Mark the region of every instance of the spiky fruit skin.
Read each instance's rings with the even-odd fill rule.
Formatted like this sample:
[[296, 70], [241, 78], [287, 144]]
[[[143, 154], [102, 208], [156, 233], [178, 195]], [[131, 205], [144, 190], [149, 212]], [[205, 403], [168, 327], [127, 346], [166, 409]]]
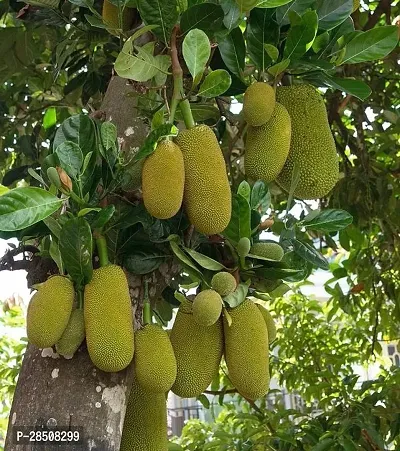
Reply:
[[222, 310], [222, 306], [223, 302], [221, 296], [216, 291], [212, 290], [204, 290], [195, 297], [193, 304], [193, 317], [195, 321], [198, 325], [205, 326], [210, 326], [216, 323], [220, 317]]
[[190, 398], [199, 396], [209, 385], [218, 373], [220, 363], [223, 351], [223, 340], [222, 323], [220, 319], [211, 326], [200, 326], [194, 321], [193, 314], [183, 312], [190, 311], [191, 306], [189, 301], [185, 301], [181, 305], [179, 309], [172, 329], [170, 338], [174, 351], [177, 362], [177, 378], [171, 390], [178, 396]]
[[251, 246], [251, 243], [248, 237], [242, 237], [239, 241], [237, 245], [237, 252], [239, 256], [240, 257], [244, 258], [245, 257], [249, 254]]
[[247, 299], [237, 307], [228, 311], [233, 321], [230, 327], [224, 317], [225, 359], [227, 366], [230, 380], [241, 395], [250, 400], [255, 400], [263, 396], [268, 392], [270, 380], [269, 371], [269, 363], [268, 334], [265, 322], [261, 313], [255, 304], [251, 301]]
[[87, 346], [90, 357], [95, 366], [105, 372], [117, 372], [127, 367], [133, 358], [134, 344], [133, 323], [128, 283], [124, 271], [118, 266], [113, 264], [94, 270], [91, 282], [85, 286], [84, 299], [84, 312]]
[[165, 393], [158, 392], [154, 392], [144, 389], [138, 382], [135, 376], [129, 396], [124, 422], [121, 440], [120, 451], [167, 451], [168, 447], [167, 432], [167, 410]]
[[57, 353], [64, 356], [70, 356], [74, 355], [82, 343], [85, 338], [85, 333], [84, 316], [83, 309], [76, 309], [72, 311], [68, 324], [61, 337], [59, 341], [55, 345]]
[[246, 89], [243, 102], [243, 117], [248, 124], [252, 126], [260, 126], [266, 124], [271, 119], [276, 103], [274, 89], [269, 84], [262, 82], [255, 82]]
[[177, 137], [176, 141], [183, 154], [185, 170], [185, 181], [184, 204], [189, 220], [199, 232], [209, 235], [220, 233], [227, 227], [231, 217], [231, 192], [223, 155], [215, 135], [209, 126], [200, 125], [191, 129], [181, 131]]
[[299, 180], [293, 195], [301, 199], [318, 199], [328, 194], [336, 184], [339, 174], [339, 167], [335, 144], [329, 124], [325, 105], [321, 96], [315, 88], [309, 85], [294, 85], [277, 88], [277, 101], [285, 106], [290, 116], [292, 132], [290, 149], [288, 157], [282, 171], [276, 179], [279, 185], [289, 193], [294, 168], [297, 167], [299, 171]]
[[30, 343], [40, 348], [52, 347], [61, 337], [68, 323], [72, 311], [75, 294], [73, 283], [68, 278], [61, 276], [54, 276], [37, 286], [37, 291], [33, 296], [28, 306], [27, 313], [27, 336]]
[[266, 308], [259, 304], [256, 304], [262, 315], [266, 324], [268, 333], [268, 339], [269, 343], [272, 343], [276, 338], [276, 328], [275, 323], [270, 313]]
[[249, 127], [248, 129], [245, 150], [245, 171], [248, 178], [255, 180], [261, 180], [268, 183], [276, 179], [283, 167], [289, 154], [291, 135], [291, 120], [289, 114], [284, 106], [277, 102], [271, 118], [267, 123], [258, 127]]
[[[113, 31], [120, 29], [119, 11], [117, 6], [113, 4], [108, 0], [104, 0], [102, 10], [102, 17], [105, 24]], [[121, 23], [123, 32], [129, 30], [133, 20], [135, 12], [134, 8], [125, 7], [122, 11]]]
[[226, 296], [234, 292], [237, 286], [236, 278], [231, 274], [227, 272], [219, 272], [212, 277], [211, 284], [212, 288], [218, 293], [222, 296]]
[[143, 199], [145, 207], [150, 214], [156, 218], [161, 219], [168, 219], [174, 216], [179, 210], [182, 204], [184, 188], [185, 173], [184, 164], [182, 153], [178, 146], [171, 141], [164, 140], [158, 144], [156, 149], [144, 162], [142, 173], [142, 183]]
[[360, 5], [360, 0], [353, 0], [353, 8], [352, 13], [359, 9]]
[[270, 260], [281, 261], [284, 255], [284, 250], [278, 243], [270, 242], [260, 242], [253, 244], [250, 250], [250, 254], [270, 259]]
[[136, 375], [138, 382], [143, 389], [155, 392], [165, 393], [169, 391], [175, 381], [177, 372], [177, 365], [173, 349], [168, 334], [159, 325], [153, 324], [148, 324], [141, 329], [135, 332], [135, 351], [134, 358]]

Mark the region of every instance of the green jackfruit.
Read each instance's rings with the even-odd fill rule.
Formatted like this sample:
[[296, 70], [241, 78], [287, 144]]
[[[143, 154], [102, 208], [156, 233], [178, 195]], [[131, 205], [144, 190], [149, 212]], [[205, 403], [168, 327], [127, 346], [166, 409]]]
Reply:
[[246, 89], [243, 101], [243, 117], [248, 124], [252, 126], [260, 126], [266, 124], [271, 118], [276, 105], [275, 96], [275, 91], [269, 84], [262, 82], [255, 82]]
[[289, 155], [283, 168], [276, 180], [283, 189], [289, 192], [294, 168], [299, 171], [299, 179], [293, 194], [299, 199], [315, 199], [323, 197], [329, 193], [337, 182], [339, 174], [339, 167], [335, 144], [329, 124], [325, 105], [321, 96], [315, 88], [309, 85], [294, 85], [277, 88], [277, 101], [284, 105], [288, 111], [291, 118], [292, 131]]
[[72, 311], [68, 324], [61, 337], [59, 341], [55, 345], [57, 353], [64, 356], [70, 356], [74, 355], [82, 343], [85, 338], [85, 334], [84, 317], [83, 309], [76, 309]]
[[221, 296], [216, 291], [212, 290], [202, 290], [195, 298], [193, 304], [193, 317], [196, 323], [203, 326], [210, 326], [216, 323], [220, 317], [222, 311], [222, 307], [223, 303]]
[[106, 372], [117, 372], [127, 367], [133, 358], [134, 344], [133, 323], [128, 283], [124, 271], [118, 266], [113, 264], [94, 270], [91, 282], [85, 286], [84, 299], [84, 312], [87, 346], [90, 357], [95, 366]]
[[223, 339], [222, 324], [220, 319], [214, 324], [208, 327], [199, 325], [195, 322], [192, 314], [184, 312], [189, 310], [191, 306], [189, 301], [184, 301], [179, 308], [172, 330], [170, 338], [174, 351], [177, 362], [177, 378], [171, 390], [178, 396], [190, 398], [199, 396], [209, 385], [218, 373], [220, 363], [223, 351]]
[[270, 380], [269, 371], [269, 351], [268, 334], [265, 322], [261, 313], [255, 303], [247, 299], [237, 307], [233, 309], [228, 310], [233, 322], [230, 327], [224, 317], [225, 359], [227, 366], [230, 380], [241, 395], [250, 400], [255, 400], [263, 396], [268, 392]]
[[249, 127], [248, 129], [245, 150], [245, 171], [248, 178], [255, 180], [261, 180], [268, 183], [276, 179], [283, 167], [289, 154], [291, 134], [291, 120], [286, 108], [277, 102], [271, 118], [267, 123], [258, 127]]
[[125, 31], [129, 30], [132, 24], [135, 13], [135, 9], [126, 7], [122, 9], [120, 13], [118, 6], [114, 4], [107, 0], [104, 0], [102, 10], [102, 17], [104, 22], [110, 29], [110, 31], [114, 31], [117, 29], [121, 29]]
[[154, 324], [148, 324], [141, 329], [135, 332], [135, 353], [134, 355], [135, 369], [138, 382], [143, 389], [155, 392], [165, 393], [171, 388], [176, 379], [177, 367], [175, 356], [170, 339], [166, 331], [163, 330], [161, 326]]
[[251, 246], [251, 243], [248, 237], [242, 237], [239, 241], [237, 245], [237, 250], [239, 257], [245, 258], [243, 257], [245, 257], [249, 254]]
[[210, 235], [222, 232], [227, 226], [231, 217], [231, 192], [226, 170], [224, 158], [215, 135], [210, 127], [204, 125], [200, 125], [190, 129], [181, 131], [177, 137], [177, 143], [183, 153], [185, 169], [185, 181], [184, 204], [190, 221], [199, 232]]
[[275, 323], [270, 313], [266, 308], [259, 304], [256, 304], [262, 315], [266, 324], [268, 332], [268, 337], [269, 343], [272, 343], [276, 338], [276, 328]]
[[168, 219], [174, 216], [179, 210], [182, 204], [185, 175], [184, 163], [182, 153], [178, 146], [171, 141], [165, 140], [158, 144], [156, 150], [144, 162], [142, 173], [142, 187], [144, 204], [148, 212], [153, 216], [159, 219]]
[[167, 412], [166, 397], [165, 393], [146, 390], [140, 386], [135, 376], [129, 396], [125, 417], [121, 440], [120, 451], [167, 451], [168, 447], [167, 432]]
[[258, 242], [253, 245], [250, 250], [250, 254], [270, 259], [270, 260], [281, 261], [284, 255], [284, 250], [278, 243], [272, 242]]
[[33, 296], [29, 303], [27, 311], [27, 336], [30, 343], [40, 348], [52, 347], [61, 337], [68, 324], [71, 314], [73, 306], [75, 294], [73, 283], [68, 278], [61, 276], [53, 276], [46, 281], [37, 285], [37, 291]]
[[212, 288], [218, 293], [222, 296], [226, 296], [234, 292], [237, 286], [236, 278], [231, 274], [227, 272], [219, 272], [212, 277], [211, 284]]

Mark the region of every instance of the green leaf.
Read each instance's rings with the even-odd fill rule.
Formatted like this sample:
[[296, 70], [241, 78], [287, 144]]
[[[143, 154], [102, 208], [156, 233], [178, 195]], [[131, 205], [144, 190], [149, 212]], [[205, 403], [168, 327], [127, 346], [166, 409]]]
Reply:
[[1, 196], [8, 192], [9, 191], [10, 191], [8, 187], [7, 189], [7, 187], [0, 184], [0, 196]]
[[293, 62], [305, 54], [311, 47], [315, 39], [318, 27], [318, 17], [315, 11], [306, 11], [301, 17], [294, 13], [290, 13], [290, 20], [291, 24], [286, 41], [283, 58], [289, 59]]
[[332, 450], [335, 444], [335, 440], [331, 438], [326, 438], [321, 441], [316, 445], [311, 448], [311, 451], [328, 451]]
[[231, 84], [231, 77], [227, 71], [223, 69], [218, 69], [208, 74], [203, 82], [199, 88], [198, 95], [203, 97], [210, 98], [216, 97], [225, 93], [229, 88]]
[[250, 285], [250, 281], [246, 282], [248, 283], [241, 283], [239, 284], [234, 292], [227, 296], [223, 297], [223, 301], [228, 304], [231, 308], [237, 307], [239, 305], [245, 300], [248, 293], [249, 285]]
[[372, 91], [370, 87], [366, 83], [361, 80], [346, 78], [332, 77], [325, 73], [321, 73], [318, 77], [326, 86], [348, 93], [362, 100], [367, 99], [370, 95]]
[[238, 27], [233, 29], [230, 33], [222, 38], [218, 39], [218, 45], [221, 55], [223, 61], [229, 70], [238, 77], [241, 78], [243, 77], [243, 72], [245, 64], [245, 57], [246, 51], [244, 39], [241, 29]]
[[241, 13], [240, 8], [238, 4], [235, 0], [220, 0], [220, 4], [224, 12], [224, 18], [223, 23], [228, 31], [230, 31], [239, 25], [241, 18]]
[[227, 269], [222, 264], [215, 260], [207, 256], [192, 249], [188, 248], [185, 247], [184, 250], [201, 266], [206, 269], [213, 271], [220, 271], [224, 269]]
[[206, 395], [205, 394], [201, 394], [201, 395], [197, 397], [197, 400], [202, 404], [205, 409], [209, 409], [210, 407], [210, 402]]
[[259, 210], [263, 215], [270, 206], [271, 200], [271, 195], [268, 188], [267, 184], [261, 180], [257, 180], [253, 186], [251, 194], [250, 203], [252, 210]]
[[58, 242], [56, 240], [52, 239], [50, 245], [49, 252], [51, 257], [57, 265], [57, 266], [61, 275], [64, 273], [64, 266], [60, 251]]
[[94, 123], [87, 115], [79, 114], [70, 117], [64, 121], [58, 129], [55, 136], [53, 144], [53, 150], [55, 151], [59, 145], [66, 141], [71, 141], [77, 144], [80, 148], [84, 155], [92, 151], [95, 151], [96, 139]]
[[323, 30], [330, 30], [334, 28], [342, 23], [351, 15], [353, 8], [353, 0], [336, 0], [334, 1], [318, 0], [316, 6], [316, 10], [318, 15], [319, 21], [319, 28]]
[[101, 124], [100, 132], [101, 138], [102, 143], [105, 149], [108, 150], [114, 148], [116, 143], [117, 137], [117, 129], [115, 125], [111, 122], [107, 121]]
[[381, 59], [388, 55], [398, 44], [398, 26], [381, 26], [362, 33], [358, 33], [346, 46], [344, 55], [339, 64], [352, 64]]
[[305, 242], [303, 242], [295, 238], [292, 242], [294, 251], [301, 257], [307, 261], [311, 263], [318, 268], [329, 270], [329, 263], [324, 256], [311, 245]]
[[[215, 124], [220, 118], [220, 114], [219, 110], [215, 106], [208, 104], [200, 104], [194, 103], [190, 105], [193, 117], [196, 122], [203, 122], [209, 120], [215, 120]], [[180, 109], [178, 107], [175, 117], [177, 121], [183, 121], [183, 116]]]
[[81, 149], [77, 143], [70, 141], [65, 141], [56, 148], [55, 153], [57, 155], [60, 165], [71, 178], [76, 179], [80, 173], [83, 162], [83, 154]]
[[300, 15], [306, 11], [309, 8], [315, 4], [315, 0], [295, 0], [287, 4], [279, 7], [276, 11], [276, 21], [280, 26], [289, 24], [289, 16], [290, 12], [294, 11]]
[[268, 68], [268, 72], [276, 78], [279, 75], [283, 72], [289, 67], [290, 63], [290, 59], [284, 59], [278, 63]]
[[28, 227], [48, 217], [61, 207], [63, 200], [56, 197], [44, 189], [33, 187], [16, 188], [7, 192], [0, 197], [0, 231], [17, 231]]
[[138, 9], [140, 13], [140, 16], [146, 25], [159, 25], [153, 31], [154, 34], [161, 39], [164, 43], [169, 44], [171, 33], [173, 28], [177, 22], [179, 18], [177, 0], [138, 0]]
[[186, 64], [193, 79], [193, 86], [196, 86], [202, 75], [205, 69], [211, 53], [211, 49], [209, 39], [205, 33], [205, 32], [199, 29], [191, 29], [186, 35], [183, 42], [182, 49], [183, 54]]
[[44, 219], [43, 218], [43, 222], [48, 228], [55, 237], [59, 240], [61, 233], [62, 228], [60, 224], [56, 219], [51, 216], [48, 217]]
[[264, 47], [268, 55], [274, 63], [277, 60], [279, 56], [279, 49], [276, 47], [270, 44], [264, 44]]
[[256, 275], [263, 278], [268, 279], [281, 279], [285, 280], [303, 274], [303, 271], [298, 269], [285, 268], [271, 267], [267, 267], [269, 268], [263, 267], [265, 268], [260, 268], [255, 270]]
[[246, 237], [250, 239], [251, 235], [251, 210], [249, 202], [245, 198], [238, 194], [234, 194], [232, 198], [232, 214], [231, 219], [226, 229], [224, 230], [223, 235], [235, 243], [237, 243], [241, 238]]
[[291, 2], [293, 0], [262, 0], [257, 4], [256, 8], [276, 8]]
[[323, 232], [333, 232], [341, 230], [347, 227], [353, 222], [353, 218], [351, 214], [343, 210], [328, 209], [320, 211], [317, 215], [313, 212], [306, 216], [302, 221], [298, 223], [298, 226], [303, 227], [308, 230], [311, 230]]
[[124, 267], [130, 272], [138, 275], [147, 274], [157, 269], [166, 259], [167, 255], [154, 248], [153, 246], [143, 247], [139, 246], [131, 253], [124, 258]]
[[176, 241], [170, 240], [170, 245], [173, 252], [178, 259], [179, 260], [185, 265], [191, 269], [198, 278], [202, 279], [202, 275], [198, 268], [195, 265], [185, 253], [179, 246], [179, 245]]
[[43, 118], [43, 128], [46, 130], [56, 125], [57, 121], [57, 117], [56, 110], [53, 106], [49, 108], [48, 107]]
[[240, 183], [240, 184], [238, 188], [237, 193], [247, 200], [247, 202], [250, 202], [251, 190], [251, 188], [248, 182], [244, 180]]
[[62, 227], [59, 243], [59, 247], [64, 265], [68, 273], [79, 288], [80, 287], [90, 282], [93, 273], [92, 260], [93, 247], [92, 240], [92, 233], [88, 222], [82, 217], [69, 219]]
[[187, 33], [191, 30], [196, 28], [204, 31], [208, 36], [212, 36], [216, 30], [220, 30], [223, 26], [224, 11], [219, 5], [212, 3], [205, 2], [200, 4], [195, 5], [186, 10], [182, 15], [180, 19], [180, 26], [183, 34]]
[[91, 225], [91, 228], [94, 230], [99, 229], [103, 229], [106, 224], [111, 220], [114, 214], [116, 209], [114, 205], [111, 204], [101, 209], [94, 220]]
[[176, 126], [172, 124], [164, 124], [156, 129], [150, 132], [144, 143], [136, 154], [132, 161], [132, 163], [136, 162], [145, 158], [154, 152], [159, 141], [164, 138], [177, 136], [178, 130]]

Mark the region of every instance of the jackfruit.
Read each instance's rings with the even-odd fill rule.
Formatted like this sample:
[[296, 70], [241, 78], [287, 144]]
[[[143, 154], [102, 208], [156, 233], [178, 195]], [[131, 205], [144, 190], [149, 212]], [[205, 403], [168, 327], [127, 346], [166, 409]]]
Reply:
[[195, 322], [192, 314], [183, 312], [190, 310], [191, 306], [189, 301], [184, 301], [179, 308], [171, 333], [170, 339], [172, 344], [177, 362], [177, 378], [171, 390], [178, 396], [190, 398], [199, 396], [209, 385], [218, 373], [220, 363], [223, 351], [223, 340], [222, 323], [220, 318], [214, 325], [208, 327], [199, 325]]
[[219, 272], [212, 277], [211, 284], [212, 288], [218, 293], [222, 296], [226, 296], [234, 292], [237, 286], [236, 278], [231, 274], [227, 272]]
[[243, 105], [243, 117], [248, 124], [252, 126], [260, 126], [266, 124], [271, 118], [276, 105], [275, 96], [275, 91], [269, 84], [262, 82], [255, 82], [247, 88], [244, 94]]
[[68, 324], [71, 314], [73, 306], [75, 294], [73, 283], [66, 277], [55, 275], [42, 283], [37, 285], [37, 291], [33, 296], [29, 303], [27, 311], [27, 336], [30, 343], [40, 348], [52, 347], [61, 337]]
[[268, 333], [268, 337], [269, 343], [272, 343], [276, 338], [276, 328], [275, 323], [270, 313], [266, 308], [259, 304], [256, 304], [262, 315], [266, 324]]
[[134, 355], [135, 369], [138, 382], [143, 389], [156, 392], [166, 393], [171, 387], [176, 380], [177, 366], [173, 349], [167, 332], [163, 330], [161, 326], [154, 324], [147, 324], [141, 329], [135, 332], [135, 351]]
[[145, 207], [150, 214], [159, 219], [168, 219], [174, 216], [179, 210], [182, 204], [185, 175], [184, 163], [182, 153], [178, 146], [171, 141], [165, 140], [158, 144], [156, 149], [144, 162], [142, 173], [142, 183], [143, 199]]
[[76, 309], [72, 311], [68, 324], [61, 337], [59, 341], [55, 345], [57, 353], [64, 356], [70, 356], [74, 355], [82, 343], [85, 337], [84, 314], [82, 309]]
[[245, 257], [249, 254], [251, 246], [251, 243], [248, 237], [242, 237], [239, 241], [237, 245], [237, 250], [239, 257], [245, 258], [243, 257]]
[[159, 392], [153, 392], [145, 389], [139, 384], [136, 375], [134, 378], [128, 401], [124, 422], [121, 440], [120, 451], [167, 451], [168, 447], [167, 432], [167, 412], [166, 397], [165, 393]]
[[84, 299], [84, 314], [88, 352], [94, 365], [104, 372], [117, 372], [127, 367], [133, 358], [134, 344], [133, 323], [128, 283], [124, 271], [118, 266], [113, 264], [94, 270], [91, 282], [85, 286]]
[[228, 310], [232, 320], [230, 327], [224, 317], [225, 359], [228, 370], [228, 376], [232, 383], [241, 395], [250, 400], [255, 400], [263, 396], [268, 392], [270, 380], [269, 371], [269, 354], [268, 333], [264, 319], [256, 304], [247, 299], [237, 307]]
[[190, 129], [181, 131], [176, 140], [183, 154], [185, 169], [185, 181], [184, 204], [190, 221], [199, 232], [210, 235], [222, 232], [228, 225], [231, 215], [231, 192], [226, 170], [224, 158], [215, 135], [207, 125], [200, 125]]
[[338, 159], [334, 141], [328, 120], [327, 113], [323, 99], [316, 89], [309, 85], [294, 85], [277, 88], [277, 101], [285, 106], [291, 118], [292, 134], [289, 154], [282, 171], [278, 176], [276, 180], [283, 189], [289, 192], [295, 166], [299, 176], [297, 185], [294, 191], [294, 196], [301, 199], [316, 199], [327, 195], [335, 185], [338, 179], [339, 171]]
[[134, 18], [135, 13], [135, 9], [126, 7], [122, 8], [123, 2], [121, 2], [121, 10], [119, 10], [119, 6], [115, 5], [108, 0], [104, 0], [102, 10], [102, 15], [103, 21], [107, 27], [110, 28], [110, 31], [114, 31], [120, 29], [126, 31], [130, 29]]
[[353, 0], [353, 8], [352, 13], [353, 13], [357, 10], [359, 9], [360, 5], [360, 0]]
[[247, 138], [245, 148], [245, 170], [247, 177], [254, 180], [261, 180], [268, 183], [276, 179], [283, 167], [289, 154], [291, 133], [291, 120], [286, 108], [277, 102], [271, 118], [267, 123], [258, 127], [249, 127], [247, 133]]
[[250, 250], [250, 254], [270, 259], [270, 260], [281, 261], [284, 255], [284, 250], [278, 243], [272, 242], [260, 242], [253, 244]]
[[196, 323], [203, 326], [210, 326], [216, 323], [221, 315], [223, 302], [221, 296], [216, 291], [212, 290], [202, 290], [195, 298], [193, 304], [193, 317]]

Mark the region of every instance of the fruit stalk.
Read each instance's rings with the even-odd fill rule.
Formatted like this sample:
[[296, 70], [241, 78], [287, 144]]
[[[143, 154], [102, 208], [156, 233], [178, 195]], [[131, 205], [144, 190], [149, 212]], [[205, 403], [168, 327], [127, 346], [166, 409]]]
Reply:
[[100, 266], [103, 267], [109, 265], [108, 253], [107, 244], [105, 237], [101, 234], [97, 232], [95, 232], [94, 236], [96, 243], [100, 262]]
[[151, 324], [152, 322], [152, 313], [151, 306], [148, 295], [148, 282], [149, 281], [145, 280], [144, 287], [144, 296], [143, 315], [143, 319], [144, 325]]

